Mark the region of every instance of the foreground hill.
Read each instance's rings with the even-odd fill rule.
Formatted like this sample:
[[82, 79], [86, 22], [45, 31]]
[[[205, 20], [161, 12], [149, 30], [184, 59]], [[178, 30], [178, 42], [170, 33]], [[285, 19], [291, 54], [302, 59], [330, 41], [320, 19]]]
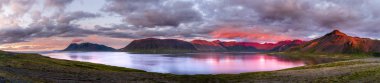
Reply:
[[116, 51], [116, 49], [103, 45], [90, 43], [83, 43], [77, 44], [78, 43], [73, 43], [71, 44], [66, 48], [62, 51]]
[[306, 43], [293, 48], [288, 51], [297, 51], [311, 53], [380, 53], [380, 41], [378, 40], [372, 40], [368, 38], [362, 38], [349, 36], [346, 34], [338, 30], [335, 30], [317, 39], [315, 39]]
[[95, 82], [104, 83], [242, 83], [265, 82], [263, 83], [280, 82], [285, 82], [308, 83], [313, 82], [320, 83], [333, 82], [340, 83], [355, 82], [353, 83], [362, 82], [380, 82], [380, 59], [377, 58], [361, 59], [329, 63], [317, 65], [313, 65], [289, 69], [269, 72], [258, 72], [252, 73], [232, 74], [210, 75], [181, 75], [163, 74], [146, 72], [139, 70], [117, 67], [103, 65], [83, 62], [71, 61], [54, 59], [35, 54], [24, 54], [4, 52], [0, 52], [0, 83], [15, 82], [28, 83], [32, 82], [52, 83], [56, 82], [61, 83], [90, 83]]
[[146, 38], [148, 39], [135, 40], [130, 43], [130, 44], [125, 47], [119, 50], [124, 51], [140, 53], [169, 53], [186, 52], [192, 52], [196, 51], [196, 48], [189, 42], [184, 41], [175, 39], [162, 39], [150, 38]]

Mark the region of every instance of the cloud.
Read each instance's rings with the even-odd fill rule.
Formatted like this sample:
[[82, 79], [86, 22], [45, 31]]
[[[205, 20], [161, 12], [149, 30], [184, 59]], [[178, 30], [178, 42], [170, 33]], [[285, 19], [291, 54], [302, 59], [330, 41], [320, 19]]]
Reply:
[[3, 5], [7, 5], [5, 4], [9, 3], [9, 0], [0, 0], [0, 12], [3, 12], [2, 7], [3, 9]]
[[[264, 34], [256, 36], [261, 38], [265, 34], [271, 37], [277, 38], [274, 33], [283, 33], [279, 35], [291, 36], [291, 38], [304, 39], [310, 39], [307, 37], [318, 35], [320, 36], [334, 29], [341, 29], [349, 33], [361, 33], [356, 35], [370, 37], [378, 35], [373, 31], [380, 31], [380, 29], [374, 27], [378, 26], [380, 18], [380, 11], [378, 5], [380, 1], [368, 0], [320, 0], [316, 1], [308, 0], [200, 0], [129, 0], [109, 0], [102, 10], [106, 12], [120, 16], [124, 18], [125, 25], [138, 27], [140, 26], [148, 28], [137, 29], [133, 27], [124, 27], [124, 30], [132, 30], [125, 33], [136, 34], [143, 37], [157, 37], [164, 36], [169, 37], [173, 36], [192, 37], [201, 37], [210, 38], [215, 37], [215, 35], [211, 35], [227, 26], [240, 30], [239, 32], [244, 32], [253, 37], [239, 37], [243, 40], [250, 40], [255, 41], [256, 35], [250, 35], [253, 34]], [[123, 29], [119, 27], [117, 28], [102, 28], [112, 31], [112, 29], [118, 30]], [[268, 31], [266, 33], [254, 32], [258, 30]], [[262, 41], [270, 41], [268, 40], [259, 40]], [[159, 28], [157, 29], [150, 29], [152, 28]]]
[[256, 27], [251, 29], [242, 28], [228, 27], [224, 27], [213, 31], [213, 32], [210, 33], [211, 36], [215, 38], [219, 38], [236, 39], [243, 39], [240, 41], [249, 41], [266, 42], [281, 41], [286, 40], [295, 39], [293, 38], [285, 35], [281, 35], [281, 33], [276, 33], [270, 32], [263, 30], [259, 30], [261, 29]]
[[37, 1], [34, 0], [0, 0], [0, 7], [1, 11], [5, 11], [3, 9], [4, 6], [8, 6], [12, 12], [13, 13], [12, 16], [17, 17], [22, 16], [26, 13], [33, 7], [35, 2]]
[[[73, 11], [65, 8], [75, 0], [47, 0], [42, 3], [43, 7], [50, 7], [60, 10], [56, 12], [40, 10], [36, 9], [36, 3], [42, 1], [26, 0], [22, 1], [14, 0], [0, 0], [0, 7], [7, 6], [12, 7], [11, 11], [17, 11], [16, 18], [4, 14], [0, 14], [0, 26], [2, 30], [0, 32], [1, 43], [7, 43], [28, 41], [34, 38], [57, 37], [85, 37], [91, 35], [114, 38], [136, 39], [149, 37], [172, 38], [182, 38], [186, 39], [199, 38], [209, 39], [214, 38], [243, 40], [246, 41], [258, 41], [273, 42], [286, 39], [302, 39], [309, 40], [311, 36], [316, 37], [320, 36], [334, 29], [340, 29], [352, 35], [365, 37], [378, 38], [380, 28], [376, 28], [380, 23], [380, 1], [374, 0], [107, 0], [99, 11], [92, 13], [81, 11]], [[107, 17], [120, 18], [120, 22], [105, 24], [100, 24], [92, 27], [86, 24], [95, 21], [109, 21]], [[31, 18], [32, 22], [26, 24], [24, 19], [29, 20], [27, 17]], [[83, 3], [89, 3], [92, 1], [83, 1]], [[101, 19], [92, 20], [92, 19], [101, 17]], [[26, 14], [26, 16], [19, 16]]]
[[72, 39], [72, 43], [84, 42], [83, 41], [85, 40], [83, 39]]

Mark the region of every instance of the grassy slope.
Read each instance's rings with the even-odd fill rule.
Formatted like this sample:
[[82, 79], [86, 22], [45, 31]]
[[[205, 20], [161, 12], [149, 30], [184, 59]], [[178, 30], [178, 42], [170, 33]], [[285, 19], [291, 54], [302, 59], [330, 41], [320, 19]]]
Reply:
[[[97, 81], [109, 82], [128, 81], [140, 81], [157, 82], [156, 79], [160, 79], [161, 74], [149, 73], [139, 70], [116, 67], [103, 65], [90, 63], [61, 60], [53, 59], [35, 54], [17, 54], [1, 52], [0, 55], [0, 77], [4, 77], [10, 80], [36, 81], [45, 82], [59, 82], [82, 81], [86, 82]], [[150, 80], [144, 80], [149, 79]]]
[[323, 53], [313, 53], [297, 52], [276, 52], [274, 53], [269, 53], [271, 54], [284, 55], [289, 57], [300, 58], [327, 58], [334, 59], [349, 60], [354, 59], [369, 58], [373, 57], [374, 56], [370, 56], [367, 54], [339, 54]]
[[177, 75], [165, 74], [151, 73], [138, 70], [123, 68], [83, 62], [69, 61], [53, 59], [34, 54], [17, 54], [0, 52], [0, 80], [4, 79], [15, 81], [15, 80], [39, 82], [73, 82], [77, 81], [84, 82], [152, 82], [175, 82], [202, 83], [207, 82], [220, 83], [227, 82], [231, 83], [242, 82], [363, 82], [368, 81], [366, 82], [380, 81], [380, 71], [380, 59], [374, 58], [360, 59], [315, 65], [300, 67], [277, 71], [236, 74], [208, 75]]
[[293, 68], [284, 70], [269, 72], [247, 73], [236, 75], [218, 75], [218, 76], [223, 78], [224, 79], [230, 80], [230, 82], [315, 82], [319, 83], [332, 82], [339, 82], [343, 83], [350, 82], [373, 82], [380, 81], [380, 68], [380, 59], [376, 58], [370, 58], [366, 59], [360, 59], [345, 61], [336, 62], [324, 64], [308, 66]]

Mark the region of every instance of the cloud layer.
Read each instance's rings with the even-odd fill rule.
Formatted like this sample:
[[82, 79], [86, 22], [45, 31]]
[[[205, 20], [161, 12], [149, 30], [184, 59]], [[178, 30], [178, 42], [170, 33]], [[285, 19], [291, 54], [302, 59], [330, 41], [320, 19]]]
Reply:
[[[9, 7], [12, 13], [9, 15], [0, 15], [0, 19], [4, 21], [0, 21], [1, 26], [0, 37], [0, 44], [5, 43], [25, 42], [31, 40], [35, 38], [60, 37], [80, 37], [89, 35], [97, 33], [96, 31], [80, 28], [81, 25], [74, 22], [85, 19], [100, 17], [100, 15], [81, 11], [70, 12], [58, 11], [48, 16], [43, 16], [44, 12], [40, 10], [36, 10], [32, 12], [31, 11], [33, 7], [37, 1], [35, 0], [4, 0], [0, 2], [4, 2], [1, 7]], [[55, 7], [60, 10], [64, 9], [66, 5], [72, 2], [72, 0], [45, 0], [44, 4], [45, 3], [47, 7]], [[23, 19], [27, 16], [26, 14], [30, 15], [32, 21], [25, 25]]]
[[[84, 37], [94, 35], [112, 38], [134, 39], [150, 37], [169, 38], [179, 38], [194, 39], [198, 38], [209, 39], [229, 39], [245, 41], [272, 42], [291, 39], [301, 39], [308, 40], [322, 35], [334, 29], [339, 29], [352, 35], [357, 36], [375, 38], [379, 39], [380, 31], [377, 27], [380, 23], [380, 1], [374, 0], [108, 0], [95, 6], [102, 6], [95, 12], [86, 12], [89, 10], [84, 9], [80, 11], [71, 11], [76, 7], [71, 7], [75, 0], [0, 0], [0, 40], [0, 44], [30, 41], [35, 38], [62, 37]], [[110, 17], [115, 18], [121, 18], [116, 22], [105, 25], [95, 23], [97, 22], [108, 21]], [[84, 23], [95, 21], [90, 27]], [[90, 3], [92, 2], [83, 0], [82, 3]]]

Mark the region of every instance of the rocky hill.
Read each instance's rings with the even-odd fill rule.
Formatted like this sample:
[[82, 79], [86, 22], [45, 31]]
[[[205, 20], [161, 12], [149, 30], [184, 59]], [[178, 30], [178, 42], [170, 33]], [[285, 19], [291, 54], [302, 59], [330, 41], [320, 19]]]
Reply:
[[313, 40], [306, 43], [293, 48], [289, 49], [289, 51], [297, 51], [315, 53], [379, 53], [380, 51], [380, 41], [378, 40], [373, 40], [368, 38], [364, 38], [354, 37], [348, 35], [338, 30], [335, 30], [319, 38]]
[[77, 44], [78, 43], [73, 43], [71, 44], [66, 48], [62, 51], [116, 51], [116, 49], [103, 45], [91, 43], [83, 43]]
[[175, 39], [162, 39], [150, 38], [148, 38], [146, 39], [135, 40], [130, 43], [130, 44], [125, 47], [119, 50], [124, 51], [139, 53], [169, 53], [186, 52], [192, 52], [198, 50], [193, 46], [194, 45], [189, 42], [184, 41]]

